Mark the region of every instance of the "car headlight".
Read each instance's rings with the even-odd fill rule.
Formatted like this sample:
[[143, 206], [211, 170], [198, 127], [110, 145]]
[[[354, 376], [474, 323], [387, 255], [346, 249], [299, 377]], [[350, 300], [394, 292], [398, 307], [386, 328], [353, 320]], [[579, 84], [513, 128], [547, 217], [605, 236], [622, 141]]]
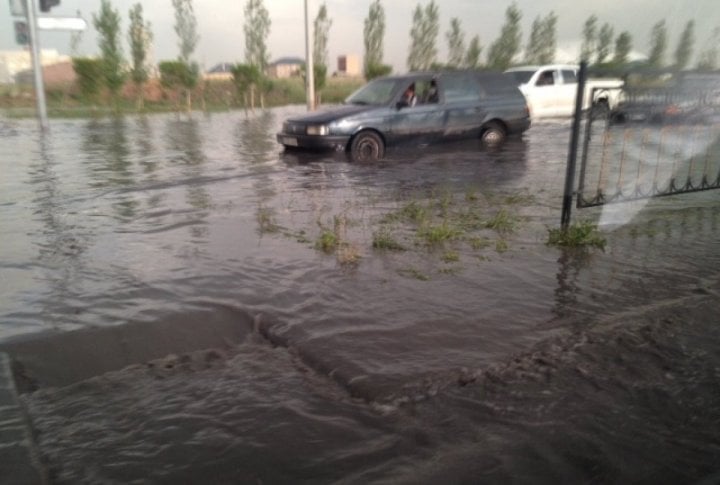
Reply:
[[324, 125], [311, 125], [307, 126], [306, 131], [307, 135], [318, 135], [322, 136], [327, 135], [329, 134], [329, 130], [328, 126]]

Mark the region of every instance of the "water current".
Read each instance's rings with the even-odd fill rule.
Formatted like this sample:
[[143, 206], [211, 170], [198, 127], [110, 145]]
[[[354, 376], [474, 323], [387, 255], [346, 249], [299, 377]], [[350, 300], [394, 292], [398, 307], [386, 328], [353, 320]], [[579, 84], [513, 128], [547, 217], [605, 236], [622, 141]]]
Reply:
[[720, 298], [720, 198], [715, 190], [575, 211], [574, 220], [600, 221], [606, 248], [564, 249], [547, 245], [548, 229], [559, 227], [570, 121], [541, 122], [497, 151], [470, 142], [397, 147], [381, 162], [360, 165], [341, 153], [284, 152], [273, 138], [285, 118], [304, 109], [289, 106], [254, 114], [226, 113], [51, 121], [51, 133], [42, 135], [32, 120], [0, 120], [0, 347], [17, 361], [17, 378], [51, 483], [716, 483], [720, 478]]

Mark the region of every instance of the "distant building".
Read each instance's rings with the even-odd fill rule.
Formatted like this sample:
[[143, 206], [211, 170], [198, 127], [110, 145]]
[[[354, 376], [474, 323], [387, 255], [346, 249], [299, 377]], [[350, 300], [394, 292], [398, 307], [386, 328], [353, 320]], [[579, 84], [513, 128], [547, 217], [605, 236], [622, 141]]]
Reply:
[[266, 73], [269, 77], [280, 78], [286, 78], [299, 75], [301, 67], [305, 64], [305, 60], [297, 57], [283, 57], [285, 58], [280, 58], [270, 64], [266, 69]]
[[205, 73], [204, 78], [207, 79], [230, 79], [233, 77], [232, 70], [236, 64], [228, 63], [221, 63], [214, 66]]
[[[9, 84], [17, 82], [16, 77], [18, 74], [32, 69], [32, 63], [29, 51], [21, 50], [15, 51], [0, 51], [0, 84]], [[69, 56], [60, 55], [57, 50], [42, 49], [41, 54], [41, 66], [47, 66], [70, 61]]]
[[362, 67], [359, 56], [355, 55], [342, 55], [338, 57], [338, 61], [337, 74], [341, 76], [360, 76], [362, 72]]

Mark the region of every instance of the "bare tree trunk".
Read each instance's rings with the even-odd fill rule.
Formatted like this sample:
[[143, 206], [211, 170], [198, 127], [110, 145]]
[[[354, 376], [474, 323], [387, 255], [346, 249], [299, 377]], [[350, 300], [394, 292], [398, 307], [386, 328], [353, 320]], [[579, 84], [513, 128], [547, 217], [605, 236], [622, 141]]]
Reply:
[[137, 85], [136, 83], [137, 94], [136, 107], [137, 111], [143, 111], [144, 109], [144, 86], [142, 83], [138, 83]]
[[192, 108], [192, 94], [189, 88], [185, 90], [186, 100], [186, 110], [189, 114]]

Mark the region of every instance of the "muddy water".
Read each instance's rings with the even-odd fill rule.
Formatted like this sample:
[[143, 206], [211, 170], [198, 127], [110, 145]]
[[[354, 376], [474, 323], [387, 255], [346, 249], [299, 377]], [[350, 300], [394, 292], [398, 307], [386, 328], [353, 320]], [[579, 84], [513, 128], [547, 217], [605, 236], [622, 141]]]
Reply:
[[[56, 483], [164, 483], [313, 482], [493, 482], [546, 483], [585, 481], [691, 482], [711, 477], [720, 456], [718, 433], [717, 293], [720, 270], [718, 194], [712, 191], [580, 212], [577, 217], [605, 221], [606, 251], [566, 251], [546, 246], [547, 228], [558, 226], [570, 122], [544, 122], [496, 152], [483, 150], [474, 143], [401, 147], [377, 164], [356, 164], [340, 153], [282, 153], [273, 138], [283, 119], [301, 108], [283, 108], [246, 118], [237, 112], [190, 119], [169, 116], [53, 122], [51, 136], [40, 136], [32, 121], [1, 121], [0, 264], [0, 345], [20, 362], [19, 378], [43, 456]], [[441, 245], [429, 245], [401, 214], [418, 206], [436, 214], [433, 225], [471, 208], [487, 222], [502, 210], [507, 224], [503, 230], [482, 225], [455, 227], [463, 235]], [[374, 250], [373, 242], [384, 227], [406, 251]], [[328, 254], [316, 246], [327, 231], [341, 237], [341, 248]]]

